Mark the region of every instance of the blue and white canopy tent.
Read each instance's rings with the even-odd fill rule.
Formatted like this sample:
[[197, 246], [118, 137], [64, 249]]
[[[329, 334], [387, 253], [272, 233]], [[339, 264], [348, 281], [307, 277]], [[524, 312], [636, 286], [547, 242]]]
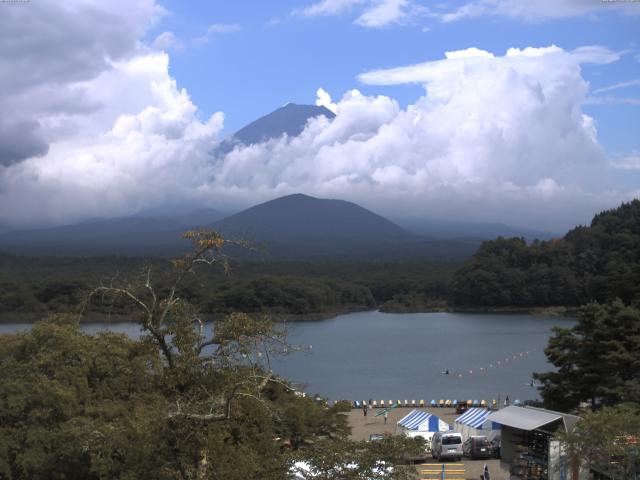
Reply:
[[489, 410], [482, 408], [471, 408], [455, 420], [455, 430], [463, 435], [463, 440], [465, 440], [470, 436], [477, 436], [482, 435], [486, 436], [491, 440], [500, 433], [500, 425], [491, 421], [487, 418], [491, 412]]
[[413, 432], [417, 433], [428, 432], [448, 431], [452, 429], [447, 423], [443, 421], [437, 416], [423, 410], [414, 409], [407, 415], [397, 422], [397, 428], [409, 435]]

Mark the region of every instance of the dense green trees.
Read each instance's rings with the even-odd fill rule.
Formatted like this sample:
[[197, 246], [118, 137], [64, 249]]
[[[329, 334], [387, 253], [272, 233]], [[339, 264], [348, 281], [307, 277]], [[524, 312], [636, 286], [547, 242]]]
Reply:
[[502, 238], [484, 243], [470, 261], [457, 271], [451, 285], [451, 296], [456, 306], [578, 306], [591, 301], [606, 302], [620, 297], [625, 303], [640, 302], [640, 200], [635, 200], [610, 211], [603, 212], [595, 216], [589, 227], [577, 227], [566, 234], [563, 238], [546, 242], [534, 242], [530, 245], [518, 238], [506, 239]]
[[[440, 306], [446, 301], [448, 285], [457, 265], [444, 263], [354, 262], [279, 262], [257, 263], [245, 262], [232, 264], [232, 276], [209, 269], [199, 269], [198, 275], [185, 278], [180, 287], [180, 295], [194, 304], [206, 315], [224, 314], [240, 310], [247, 312], [265, 312], [293, 317], [311, 318], [356, 310], [379, 308], [392, 311], [417, 310]], [[131, 277], [151, 266], [156, 274], [170, 272], [169, 262], [161, 259], [96, 257], [92, 258], [35, 258], [0, 255], [0, 318], [15, 320], [21, 317], [36, 317], [57, 312], [77, 313], [82, 307], [87, 292], [101, 279]], [[106, 309], [104, 303], [93, 301], [86, 311], [92, 314], [127, 314], [132, 310], [129, 304], [113, 305]]]
[[[91, 297], [107, 303], [131, 304], [131, 316], [141, 324], [142, 338], [138, 342], [110, 332], [90, 336], [79, 329], [77, 317], [56, 316], [34, 325], [30, 331], [0, 337], [0, 480], [44, 479], [226, 479], [287, 479], [294, 461], [305, 461], [320, 478], [407, 478], [412, 470], [397, 466], [388, 471], [379, 471], [380, 461], [396, 464], [404, 453], [425, 447], [419, 442], [391, 438], [378, 445], [350, 442], [344, 411], [348, 406], [339, 404], [329, 408], [296, 394], [285, 379], [279, 378], [269, 369], [272, 357], [295, 349], [268, 317], [233, 313], [216, 323], [212, 334], [207, 334], [197, 308], [180, 295], [180, 284], [192, 275], [197, 265], [227, 264], [221, 250], [226, 241], [214, 232], [188, 232], [195, 251], [174, 263], [174, 271], [155, 274], [151, 267], [129, 280], [114, 279], [92, 290]], [[344, 475], [322, 476], [326, 472], [342, 471]], [[157, 284], [156, 276], [170, 275]], [[358, 467], [344, 470], [349, 463]]]
[[578, 322], [572, 329], [556, 328], [545, 352], [549, 360], [557, 369], [552, 372], [535, 374], [535, 377], [543, 383], [540, 392], [547, 407], [563, 411], [568, 411], [575, 408], [582, 402], [589, 402], [594, 408], [600, 405], [615, 405], [623, 402], [640, 404], [640, 310], [623, 304], [619, 299], [609, 304], [603, 305], [592, 303], [583, 308]]
[[576, 464], [586, 467], [615, 480], [624, 480], [637, 478], [640, 473], [640, 411], [637, 406], [619, 406], [615, 407], [605, 407], [595, 412], [584, 412], [581, 419], [570, 432], [558, 432], [559, 438], [564, 442], [565, 451], [570, 459], [574, 460]]

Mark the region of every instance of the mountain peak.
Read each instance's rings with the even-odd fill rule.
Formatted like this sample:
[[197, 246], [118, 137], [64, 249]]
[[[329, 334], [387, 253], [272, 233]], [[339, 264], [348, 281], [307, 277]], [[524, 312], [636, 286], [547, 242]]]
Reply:
[[249, 145], [262, 142], [273, 138], [277, 138], [285, 134], [291, 137], [299, 135], [303, 130], [308, 120], [320, 116], [324, 116], [330, 119], [334, 118], [335, 114], [323, 106], [297, 104], [289, 102], [276, 110], [252, 122], [239, 130], [227, 141], [232, 145], [239, 143]]
[[354, 203], [348, 201], [317, 198], [300, 193], [296, 193], [271, 200], [255, 206], [217, 222], [214, 227], [229, 235], [240, 235], [251, 234], [255, 240], [288, 244], [337, 244], [344, 243], [365, 245], [369, 243], [406, 241], [413, 240], [414, 236], [390, 221]]

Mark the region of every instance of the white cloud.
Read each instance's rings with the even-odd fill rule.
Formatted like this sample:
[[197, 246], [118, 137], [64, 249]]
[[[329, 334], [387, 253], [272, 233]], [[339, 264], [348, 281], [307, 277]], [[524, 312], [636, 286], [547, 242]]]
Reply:
[[238, 24], [211, 24], [207, 29], [206, 33], [203, 35], [194, 39], [194, 43], [199, 44], [205, 44], [209, 42], [214, 38], [219, 35], [234, 33], [241, 31], [242, 27]]
[[[206, 181], [207, 151], [216, 145], [216, 135], [222, 125], [222, 113], [203, 120], [185, 90], [180, 90], [168, 73], [169, 63], [168, 55], [150, 49], [139, 43], [146, 27], [153, 24], [160, 10], [151, 2], [140, 2], [133, 6], [114, 1], [97, 8], [82, 2], [67, 2], [63, 8], [52, 8], [47, 4], [36, 3], [30, 6], [27, 23], [33, 25], [49, 21], [52, 28], [12, 31], [11, 25], [19, 20], [25, 9], [8, 9], [8, 16], [0, 19], [8, 28], [0, 28], [0, 44], [5, 51], [2, 73], [8, 88], [0, 93], [0, 110], [4, 114], [0, 129], [0, 223], [31, 224], [46, 222], [60, 223], [88, 217], [131, 213], [142, 206], [162, 203], [173, 198], [187, 198], [196, 195], [198, 185]], [[25, 58], [38, 57], [38, 65], [28, 82], [22, 82], [21, 68]], [[54, 55], [43, 54], [39, 49], [57, 41], [57, 32], [65, 30]], [[17, 35], [14, 42], [5, 42], [7, 32]], [[23, 50], [26, 43], [32, 46], [33, 52]], [[12, 142], [3, 141], [8, 134]], [[22, 54], [9, 48], [9, 43]]]
[[367, 28], [380, 28], [395, 24], [405, 23], [427, 12], [426, 8], [411, 0], [323, 0], [306, 7], [300, 7], [293, 10], [292, 15], [310, 17], [339, 15], [352, 10], [357, 7], [361, 7], [360, 12], [354, 23]]
[[318, 106], [324, 106], [335, 114], [337, 111], [337, 106], [334, 102], [333, 104], [330, 94], [322, 88], [319, 88], [316, 93], [317, 97], [315, 104]]
[[605, 95], [603, 96], [591, 96], [585, 99], [585, 105], [600, 105], [604, 106], [609, 105], [640, 105], [640, 97], [618, 97], [611, 95]]
[[181, 49], [182, 45], [173, 32], [165, 31], [157, 36], [152, 43], [152, 47], [156, 49], [161, 50]]
[[627, 81], [620, 82], [604, 87], [593, 90], [594, 94], [606, 92], [619, 89], [631, 87], [640, 86], [640, 79], [636, 79]]
[[408, 11], [406, 10], [409, 4], [408, 0], [378, 0], [374, 6], [360, 15], [356, 20], [355, 23], [364, 27], [377, 28], [404, 21], [408, 18]]
[[537, 0], [533, 1], [511, 0], [476, 0], [468, 3], [452, 11], [432, 15], [446, 23], [484, 16], [501, 16], [528, 21], [538, 21], [585, 16], [595, 16], [612, 12], [635, 15], [640, 14], [640, 10], [631, 2], [609, 2], [598, 0]]
[[[359, 78], [367, 84], [422, 83], [427, 93], [405, 108], [387, 96], [366, 96], [353, 89], [334, 102], [325, 90], [317, 90], [318, 102], [336, 110], [333, 121], [321, 116], [310, 121], [300, 137], [285, 137], [235, 150], [220, 159], [213, 156], [224, 117], [220, 112], [204, 119], [184, 89], [169, 75], [169, 55], [143, 45], [139, 40], [158, 14], [152, 2], [138, 12], [136, 22], [129, 21], [129, 10], [119, 4], [94, 16], [55, 16], [47, 5], [33, 3], [27, 21], [33, 25], [52, 20], [53, 29], [28, 31], [44, 72], [34, 72], [21, 84], [20, 61], [27, 54], [22, 41], [4, 42], [14, 19], [0, 19], [10, 27], [0, 30], [0, 47], [4, 54], [0, 80], [7, 88], [0, 91], [0, 146], [6, 136], [14, 139], [11, 150], [0, 150], [0, 223], [68, 222], [94, 216], [122, 215], [172, 202], [234, 208], [294, 192], [353, 200], [384, 214], [423, 215], [507, 222], [557, 230], [588, 219], [594, 212], [628, 198], [635, 192], [619, 191], [606, 180], [610, 165], [598, 143], [595, 121], [581, 111], [589, 88], [581, 74], [580, 63], [608, 55], [567, 52], [557, 47], [510, 49], [504, 56], [472, 48], [447, 54], [443, 59], [395, 69], [365, 73]], [[55, 55], [39, 52], [64, 25], [79, 43], [72, 42]], [[107, 15], [118, 32], [99, 31]], [[66, 7], [79, 12], [86, 3], [66, 2]], [[90, 41], [93, 30], [103, 39], [99, 46]]]
[[306, 7], [295, 9], [294, 14], [310, 17], [318, 16], [335, 15], [347, 11], [357, 5], [365, 3], [370, 0], [323, 0]]
[[611, 166], [616, 169], [623, 170], [640, 170], [640, 152], [632, 152], [631, 154], [622, 156], [618, 156], [611, 158]]
[[578, 61], [579, 63], [590, 64], [609, 64], [618, 61], [627, 51], [618, 52], [614, 52], [605, 47], [596, 45], [591, 46], [585, 46], [574, 49], [571, 53]]
[[337, 117], [331, 122], [322, 117], [312, 121], [299, 138], [276, 140], [235, 151], [215, 167], [216, 184], [209, 188], [227, 191], [235, 187], [254, 192], [257, 201], [297, 191], [329, 197], [348, 198], [387, 214], [436, 214], [459, 218], [504, 221], [561, 230], [578, 221], [587, 221], [594, 212], [632, 196], [635, 192], [619, 192], [606, 180], [608, 163], [598, 143], [595, 122], [580, 109], [588, 90], [587, 82], [581, 77], [580, 58], [557, 47], [512, 49], [504, 57], [470, 49], [445, 59], [386, 71], [371, 72], [360, 77], [365, 83], [390, 84], [416, 82], [425, 84], [426, 95], [404, 109], [387, 96], [368, 97], [351, 91], [336, 104]]

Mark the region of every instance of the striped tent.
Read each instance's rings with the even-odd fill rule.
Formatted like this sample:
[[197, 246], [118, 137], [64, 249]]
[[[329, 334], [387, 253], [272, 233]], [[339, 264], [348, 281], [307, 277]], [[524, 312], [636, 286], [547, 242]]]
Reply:
[[414, 409], [407, 415], [397, 422], [398, 427], [400, 427], [405, 430], [413, 431], [426, 432], [448, 431], [452, 429], [447, 423], [443, 421], [438, 417], [426, 411]]
[[481, 408], [470, 408], [462, 415], [455, 420], [455, 430], [463, 435], [464, 440], [470, 436], [483, 435], [492, 438], [500, 431], [500, 425], [497, 424], [487, 419], [488, 415], [491, 413], [489, 410]]

